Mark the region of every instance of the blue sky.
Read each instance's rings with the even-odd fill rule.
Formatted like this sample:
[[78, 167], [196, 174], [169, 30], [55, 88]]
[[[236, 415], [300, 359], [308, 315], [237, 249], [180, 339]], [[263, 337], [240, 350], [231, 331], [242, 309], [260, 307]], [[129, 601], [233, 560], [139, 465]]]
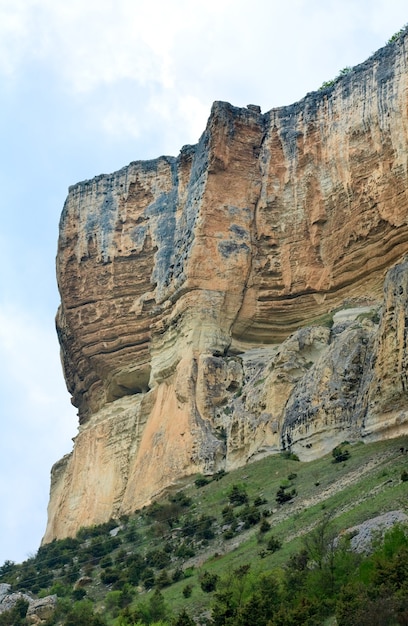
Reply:
[[263, 111], [296, 101], [336, 75], [341, 68], [360, 64], [408, 22], [407, 0], [171, 0], [0, 0], [0, 428], [0, 564], [8, 559], [20, 562], [37, 551], [45, 528], [51, 465], [71, 449], [77, 426], [76, 415], [63, 380], [53, 319], [59, 302], [55, 276], [55, 260], [59, 218], [69, 184], [116, 170], [134, 160], [153, 158], [162, 154], [177, 155], [182, 145], [196, 142], [204, 128], [213, 100], [226, 100], [237, 106], [260, 104]]

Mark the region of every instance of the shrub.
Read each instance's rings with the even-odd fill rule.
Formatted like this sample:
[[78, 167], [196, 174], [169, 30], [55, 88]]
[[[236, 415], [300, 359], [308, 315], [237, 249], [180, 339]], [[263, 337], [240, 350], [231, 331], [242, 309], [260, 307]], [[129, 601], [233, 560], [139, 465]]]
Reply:
[[243, 510], [241, 514], [241, 518], [244, 523], [244, 527], [247, 529], [255, 525], [260, 521], [261, 517], [261, 513], [255, 505], [251, 507], [247, 507]]
[[101, 572], [100, 576], [101, 582], [105, 584], [105, 585], [109, 585], [119, 580], [120, 577], [120, 573], [116, 570], [110, 567], [108, 567]]
[[350, 456], [350, 452], [346, 449], [345, 449], [340, 446], [338, 446], [333, 449], [332, 454], [333, 458], [332, 463], [338, 463], [346, 461]]
[[124, 536], [126, 541], [132, 543], [140, 541], [140, 537], [134, 524], [129, 524], [126, 529]]
[[212, 526], [215, 519], [209, 516], [203, 514], [199, 518], [195, 518], [191, 516], [187, 517], [184, 522], [182, 528], [182, 532], [183, 536], [191, 537], [195, 536], [197, 540], [204, 539], [206, 540], [214, 538], [214, 531], [212, 530]]
[[231, 505], [235, 506], [239, 506], [243, 504], [247, 504], [249, 500], [247, 492], [244, 486], [236, 484], [234, 484], [231, 488], [228, 494], [228, 498]]
[[186, 495], [183, 491], [179, 491], [174, 494], [171, 494], [168, 498], [170, 502], [180, 505], [182, 507], [189, 507], [192, 503], [192, 499]]
[[86, 595], [86, 593], [85, 589], [81, 588], [77, 588], [73, 590], [71, 596], [74, 601], [78, 601], [83, 599]]
[[187, 598], [191, 597], [192, 593], [193, 587], [191, 584], [188, 584], [183, 588], [182, 593], [185, 598]]
[[196, 626], [196, 622], [192, 619], [186, 611], [184, 608], [181, 613], [178, 616], [172, 623], [173, 626]]
[[164, 550], [157, 549], [149, 551], [146, 555], [146, 562], [148, 566], [153, 567], [158, 569], [162, 569], [166, 567], [170, 564], [171, 559], [168, 553], [167, 554]]
[[263, 534], [269, 531], [271, 527], [271, 524], [264, 518], [263, 518], [259, 529], [262, 534]]
[[108, 611], [110, 611], [121, 606], [121, 600], [122, 592], [120, 591], [111, 591], [106, 594], [105, 599], [105, 604]]
[[13, 608], [0, 614], [0, 626], [22, 626], [27, 623], [25, 619], [29, 604], [27, 601], [20, 597], [15, 604]]
[[181, 567], [177, 567], [173, 572], [172, 577], [173, 582], [177, 582], [183, 579], [184, 579], [184, 572], [182, 568]]
[[267, 546], [267, 550], [273, 553], [280, 549], [282, 547], [282, 543], [280, 540], [273, 536], [272, 536], [268, 539]]
[[223, 521], [226, 523], [231, 523], [233, 522], [235, 518], [234, 511], [233, 507], [230, 505], [228, 505], [223, 508], [221, 514], [222, 512]]
[[408, 480], [408, 473], [405, 469], [401, 474], [401, 479], [403, 482], [407, 482]]
[[187, 559], [193, 557], [195, 554], [195, 552], [191, 545], [188, 544], [184, 542], [180, 544], [175, 553], [176, 556], [183, 559]]
[[294, 453], [289, 450], [286, 450], [281, 453], [283, 458], [287, 459], [288, 460], [299, 461], [299, 457]]
[[106, 626], [106, 621], [102, 616], [94, 614], [92, 604], [89, 600], [83, 600], [75, 603], [69, 612], [64, 622], [63, 621], [64, 626]]
[[387, 44], [389, 44], [395, 42], [404, 32], [408, 25], [407, 23], [404, 27], [395, 33], [387, 40]]
[[143, 572], [141, 576], [141, 580], [143, 584], [146, 589], [152, 588], [154, 586], [155, 580], [154, 571], [150, 568], [146, 568]]
[[293, 498], [296, 494], [296, 490], [294, 488], [291, 492], [287, 492], [285, 486], [280, 486], [276, 494], [276, 498], [275, 499], [278, 504], [283, 504], [293, 499]]
[[[146, 514], [149, 518], [153, 519], [157, 522], [166, 523], [171, 529], [177, 521], [179, 517], [182, 512], [185, 505], [180, 503], [176, 498], [169, 503], [155, 503], [150, 506]], [[159, 534], [164, 534], [161, 530]]]
[[254, 505], [257, 506], [261, 506], [267, 503], [267, 501], [264, 497], [260, 496], [257, 496], [254, 500]]
[[171, 585], [173, 581], [172, 580], [169, 575], [168, 571], [164, 569], [160, 573], [157, 577], [155, 581], [155, 585], [160, 589], [165, 587]]
[[216, 589], [219, 578], [217, 574], [213, 574], [205, 570], [199, 577], [201, 589], [206, 593], [210, 593]]
[[210, 479], [203, 476], [198, 476], [195, 480], [194, 482], [196, 487], [199, 488], [200, 488], [208, 484], [212, 481]]

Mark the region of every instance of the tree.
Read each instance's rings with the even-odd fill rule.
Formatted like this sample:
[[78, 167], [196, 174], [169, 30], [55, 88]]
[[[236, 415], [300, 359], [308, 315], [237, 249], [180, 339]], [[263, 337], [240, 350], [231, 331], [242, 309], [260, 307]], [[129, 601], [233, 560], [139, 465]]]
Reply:
[[346, 461], [350, 456], [350, 452], [346, 449], [345, 449], [340, 446], [338, 446], [333, 449], [332, 453], [333, 459], [332, 463], [338, 463]]
[[106, 621], [102, 616], [94, 613], [92, 603], [88, 600], [82, 600], [74, 604], [63, 623], [63, 626], [106, 626]]
[[196, 624], [186, 611], [184, 608], [183, 610], [178, 616], [172, 623], [172, 626], [196, 626]]
[[334, 534], [331, 525], [333, 515], [332, 512], [328, 512], [324, 516], [320, 523], [315, 528], [315, 529], [304, 538], [304, 544], [309, 560], [315, 563], [319, 569], [323, 569], [323, 564], [328, 554], [329, 548], [333, 546]]
[[281, 485], [278, 490], [276, 494], [276, 498], [275, 499], [278, 504], [283, 504], [293, 499], [293, 498], [296, 494], [296, 490], [294, 489], [293, 488], [291, 492], [287, 492], [285, 486]]
[[217, 586], [218, 580], [219, 578], [217, 574], [213, 574], [205, 570], [200, 576], [200, 582], [201, 588], [204, 592], [209, 593], [215, 590]]
[[228, 494], [228, 498], [231, 505], [235, 506], [239, 506], [243, 504], [247, 504], [249, 500], [247, 492], [244, 486], [236, 484], [233, 484]]
[[146, 601], [139, 603], [132, 614], [133, 623], [139, 621], [143, 624], [149, 625], [164, 619], [170, 614], [169, 608], [168, 608], [160, 591], [156, 589], [153, 595]]
[[236, 621], [234, 621], [234, 626], [252, 626], [256, 623], [256, 626], [267, 626], [269, 622], [272, 618], [280, 602], [279, 585], [274, 575], [270, 574], [263, 574], [259, 579], [255, 591], [251, 596], [248, 601], [243, 604], [238, 611]]

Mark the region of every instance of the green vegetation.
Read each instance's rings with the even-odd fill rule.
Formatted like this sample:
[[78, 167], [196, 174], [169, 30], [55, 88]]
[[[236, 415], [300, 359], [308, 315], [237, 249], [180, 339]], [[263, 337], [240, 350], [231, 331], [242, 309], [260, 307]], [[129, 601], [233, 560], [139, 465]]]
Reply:
[[[208, 626], [252, 624], [272, 626], [298, 624], [325, 624], [325, 620], [336, 618], [338, 626], [353, 624], [406, 624], [407, 568], [408, 539], [406, 530], [398, 527], [389, 532], [383, 545], [379, 540], [373, 554], [364, 557], [350, 550], [350, 538], [344, 530], [375, 516], [396, 509], [407, 510], [407, 438], [364, 445], [344, 442], [325, 457], [304, 464], [290, 451], [262, 459], [228, 474], [224, 472], [205, 477], [205, 483], [197, 488], [197, 477], [181, 490], [169, 492], [165, 498], [131, 515], [96, 527], [81, 529], [76, 537], [53, 542], [41, 547], [35, 556], [20, 564], [7, 561], [0, 567], [0, 582], [11, 583], [13, 591], [27, 591], [42, 597], [53, 593], [58, 596], [57, 611], [46, 625], [133, 626], [147, 624], [166, 626], [190, 626], [194, 622]], [[0, 616], [0, 624], [26, 625], [24, 606], [13, 608], [13, 615]], [[364, 613], [364, 606], [371, 619], [378, 613], [383, 622], [368, 621]]]
[[324, 83], [320, 86], [319, 90], [323, 90], [332, 86], [336, 83], [338, 79], [352, 72], [353, 68], [354, 67], [346, 66], [340, 70], [338, 74], [334, 79], [328, 81], [322, 82]]
[[[353, 71], [353, 67], [347, 66], [342, 68], [334, 79], [329, 80], [323, 82], [319, 89], [320, 90], [324, 90], [333, 86], [337, 82], [339, 78], [348, 74]], [[385, 44], [391, 44], [398, 40], [402, 34], [406, 31], [408, 27], [408, 23], [398, 31], [391, 36]]]
[[404, 33], [408, 26], [408, 24], [405, 24], [405, 26], [395, 33], [388, 39], [387, 44], [389, 44], [393, 43]]
[[349, 459], [350, 455], [350, 454], [349, 450], [342, 447], [343, 446], [338, 446], [333, 449], [332, 454], [333, 458], [332, 462], [335, 463], [340, 463], [345, 461]]

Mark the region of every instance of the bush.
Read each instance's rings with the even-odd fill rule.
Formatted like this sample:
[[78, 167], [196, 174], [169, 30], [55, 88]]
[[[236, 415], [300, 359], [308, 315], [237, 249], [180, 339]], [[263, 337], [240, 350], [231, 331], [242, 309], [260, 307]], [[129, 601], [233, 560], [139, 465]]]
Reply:
[[241, 515], [241, 519], [244, 523], [244, 527], [247, 529], [255, 525], [260, 521], [261, 517], [261, 513], [255, 505], [251, 507], [247, 507], [243, 510]]
[[141, 576], [141, 581], [142, 581], [145, 588], [148, 589], [152, 588], [154, 586], [155, 580], [154, 571], [150, 568], [146, 568], [143, 572]]
[[228, 505], [223, 508], [221, 512], [224, 523], [231, 523], [235, 520], [235, 516], [233, 507], [230, 505]]
[[261, 506], [267, 503], [267, 501], [264, 497], [260, 496], [257, 496], [254, 500], [254, 505], [257, 506]]
[[244, 486], [236, 484], [234, 484], [231, 488], [228, 494], [228, 498], [231, 505], [235, 506], [239, 506], [243, 504], [247, 504], [249, 500], [247, 492]]
[[350, 456], [350, 452], [346, 449], [345, 449], [340, 446], [338, 446], [333, 449], [332, 454], [333, 458], [332, 463], [338, 463], [346, 461]]
[[224, 469], [220, 469], [214, 474], [213, 479], [213, 480], [217, 481], [221, 479], [225, 476], [227, 475], [227, 473]]
[[233, 538], [235, 534], [233, 529], [227, 529], [223, 534], [224, 539], [229, 540]]
[[213, 574], [205, 570], [199, 577], [201, 589], [206, 593], [209, 593], [216, 590], [217, 585], [219, 578], [217, 574]]
[[168, 553], [167, 554], [164, 550], [157, 549], [149, 551], [146, 555], [146, 562], [148, 566], [153, 567], [158, 569], [162, 569], [166, 567], [170, 564], [171, 559]]
[[271, 536], [268, 541], [267, 546], [267, 550], [273, 553], [280, 549], [282, 547], [282, 543], [280, 540], [273, 536]]
[[299, 457], [294, 453], [288, 450], [281, 452], [283, 458], [288, 460], [299, 461]]
[[0, 626], [22, 626], [26, 624], [25, 617], [28, 609], [29, 603], [25, 600], [23, 598], [19, 598], [16, 602], [13, 608], [0, 614]]
[[264, 518], [263, 518], [259, 529], [262, 534], [263, 534], [269, 531], [271, 527], [271, 524]]
[[172, 576], [172, 580], [173, 582], [177, 582], [183, 579], [184, 579], [184, 572], [182, 568], [181, 567], [177, 567], [173, 572]]
[[71, 596], [74, 601], [78, 601], [84, 599], [87, 594], [86, 593], [85, 589], [81, 588], [77, 588], [73, 590]]
[[105, 604], [108, 611], [111, 611], [121, 606], [121, 602], [122, 592], [117, 590], [115, 591], [111, 591], [106, 594], [105, 599]]
[[192, 499], [186, 495], [183, 491], [179, 491], [174, 494], [171, 494], [168, 498], [170, 502], [177, 504], [182, 507], [186, 508], [190, 506], [192, 503]]
[[200, 488], [210, 483], [211, 481], [210, 479], [203, 476], [200, 476], [196, 478], [194, 482], [196, 487], [199, 488]]
[[196, 626], [196, 622], [192, 619], [186, 611], [187, 610], [183, 609], [176, 619], [172, 622], [172, 626]]
[[120, 572], [110, 567], [108, 567], [101, 572], [100, 577], [102, 583], [106, 585], [109, 585], [119, 580], [120, 576]]
[[173, 581], [172, 580], [169, 575], [168, 571], [164, 569], [160, 573], [157, 577], [155, 581], [155, 585], [160, 589], [165, 587], [171, 585]]
[[296, 490], [294, 489], [290, 492], [286, 492], [286, 487], [282, 485], [283, 486], [280, 486], [276, 494], [276, 498], [275, 499], [278, 504], [283, 504], [293, 499], [293, 498], [296, 494]]
[[188, 584], [183, 588], [182, 593], [185, 598], [187, 598], [191, 597], [192, 593], [193, 587], [191, 584]]
[[106, 622], [103, 617], [94, 613], [93, 610], [92, 603], [87, 600], [83, 600], [75, 603], [63, 623], [63, 626], [106, 626]]
[[195, 552], [191, 545], [188, 544], [184, 542], [180, 544], [175, 553], [176, 556], [183, 559], [187, 559], [192, 557], [195, 556]]
[[190, 516], [186, 518], [182, 527], [182, 532], [183, 536], [191, 537], [195, 536], [196, 539], [201, 540], [206, 540], [214, 538], [214, 531], [212, 530], [212, 526], [215, 520], [215, 519], [204, 514], [197, 518]]

